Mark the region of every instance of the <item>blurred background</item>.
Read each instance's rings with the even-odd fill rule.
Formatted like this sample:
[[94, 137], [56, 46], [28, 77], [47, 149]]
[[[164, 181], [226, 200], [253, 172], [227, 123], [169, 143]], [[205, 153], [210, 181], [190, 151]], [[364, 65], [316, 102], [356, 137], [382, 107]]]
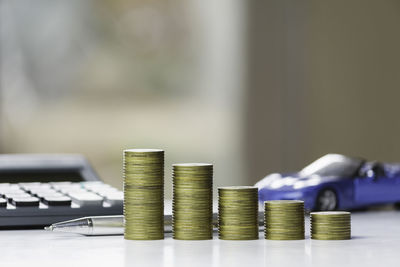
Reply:
[[385, 161], [400, 161], [400, 128], [398, 103], [400, 99], [400, 2], [396, 0], [375, 1], [355, 0], [266, 0], [262, 1], [130, 0], [99, 1], [61, 0], [0, 0], [0, 153], [82, 153], [89, 159], [104, 181], [122, 189], [122, 150], [126, 148], [162, 148], [166, 150], [166, 196], [171, 198], [171, 164], [181, 162], [211, 162], [215, 164], [215, 186], [253, 184], [269, 173], [297, 170], [322, 155], [333, 152]]

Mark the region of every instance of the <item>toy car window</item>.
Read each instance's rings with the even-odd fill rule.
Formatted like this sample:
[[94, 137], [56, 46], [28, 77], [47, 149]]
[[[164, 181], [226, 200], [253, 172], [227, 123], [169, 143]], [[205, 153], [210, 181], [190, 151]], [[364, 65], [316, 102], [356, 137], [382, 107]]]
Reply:
[[307, 166], [302, 170], [299, 173], [300, 176], [305, 177], [313, 175], [326, 176], [352, 177], [359, 169], [363, 162], [363, 160], [359, 159], [352, 158], [341, 155], [333, 154], [329, 154], [324, 156]]

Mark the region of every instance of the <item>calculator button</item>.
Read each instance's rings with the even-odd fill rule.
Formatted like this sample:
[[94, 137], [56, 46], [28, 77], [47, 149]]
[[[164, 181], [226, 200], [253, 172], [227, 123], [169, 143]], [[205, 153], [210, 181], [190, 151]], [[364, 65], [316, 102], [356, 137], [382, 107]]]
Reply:
[[53, 189], [48, 185], [46, 184], [42, 184], [39, 186], [29, 186], [23, 187], [25, 191], [31, 192], [32, 193], [38, 191], [51, 190], [55, 190]]
[[19, 183], [18, 185], [21, 187], [25, 187], [38, 186], [42, 183], [39, 182], [32, 182], [28, 183]]
[[0, 186], [1, 190], [8, 190], [6, 191], [13, 190], [21, 190], [19, 186], [16, 184], [9, 184], [9, 186], [6, 186], [6, 184], [2, 184], [2, 186]]
[[42, 201], [43, 203], [49, 206], [70, 206], [71, 204], [71, 198], [64, 196], [47, 196], [42, 199]]
[[38, 190], [34, 189], [36, 190], [30, 190], [30, 193], [34, 195], [49, 194], [54, 194], [58, 193], [58, 194], [60, 193], [52, 189], [36, 189]]
[[94, 190], [94, 191], [98, 189], [100, 189], [113, 188], [110, 185], [101, 183], [93, 183], [91, 184], [83, 184], [83, 187], [89, 190]]
[[27, 197], [25, 198], [13, 198], [11, 201], [12, 204], [17, 207], [26, 207], [39, 206], [39, 199], [35, 197]]
[[70, 193], [69, 196], [71, 197], [72, 201], [82, 207], [83, 206], [102, 206], [103, 198], [93, 193], [88, 192], [86, 193]]
[[67, 182], [61, 182], [59, 183], [50, 183], [51, 187], [56, 190], [58, 191], [58, 190], [70, 187], [74, 187], [72, 186], [76, 185], [70, 182], [69, 183]]
[[95, 191], [92, 191], [95, 193], [101, 196], [106, 197], [108, 195], [112, 195], [120, 193], [123, 193], [115, 188], [110, 188], [108, 189], [103, 189]]
[[117, 192], [115, 193], [109, 194], [105, 196], [105, 200], [112, 205], [122, 205], [123, 203], [124, 197], [123, 192]]
[[69, 185], [73, 183], [71, 182], [65, 181], [63, 182], [50, 182], [49, 184], [54, 187], [54, 186], [58, 186]]
[[26, 192], [24, 190], [12, 188], [7, 188], [9, 189], [3, 188], [5, 189], [0, 189], [0, 193], [1, 195], [14, 194], [19, 194], [17, 193], [24, 194], [22, 193], [26, 194]]
[[5, 198], [10, 199], [8, 200], [15, 198], [28, 198], [33, 197], [30, 194], [26, 193], [7, 193], [5, 196]]
[[81, 185], [76, 184], [72, 184], [74, 185], [67, 186], [63, 186], [56, 189], [56, 191], [58, 191], [65, 194], [74, 193], [84, 193], [88, 191], [80, 186]]
[[0, 207], [6, 207], [7, 205], [7, 200], [3, 198], [0, 198]]
[[106, 185], [102, 182], [100, 181], [84, 181], [86, 182], [81, 182], [81, 184], [85, 186], [96, 185]]
[[57, 192], [41, 192], [43, 193], [38, 193], [34, 194], [34, 195], [42, 200], [43, 199], [47, 197], [57, 198], [60, 197], [64, 197], [66, 196], [62, 194]]

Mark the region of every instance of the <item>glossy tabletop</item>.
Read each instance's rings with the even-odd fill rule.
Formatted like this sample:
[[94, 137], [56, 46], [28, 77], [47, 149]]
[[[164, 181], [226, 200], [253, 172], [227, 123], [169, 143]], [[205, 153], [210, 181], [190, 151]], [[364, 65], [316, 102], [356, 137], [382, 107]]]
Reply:
[[223, 241], [218, 239], [215, 232], [213, 240], [205, 241], [185, 241], [173, 240], [170, 234], [166, 236], [165, 240], [153, 241], [125, 241], [122, 236], [110, 236], [88, 237], [71, 234], [46, 232], [42, 230], [30, 230], [0, 231], [0, 244], [1, 266], [66, 266], [70, 267], [81, 266], [144, 266], [148, 267], [155, 266], [187, 267], [202, 266], [238, 266], [242, 267], [263, 266], [286, 266], [290, 267], [313, 266], [336, 267], [353, 266], [400, 266], [400, 211], [372, 211], [352, 213], [352, 231], [353, 239], [348, 241], [318, 241], [309, 239], [309, 219], [306, 217], [306, 239], [301, 241], [274, 241], [264, 240], [261, 232], [259, 240], [251, 241]]

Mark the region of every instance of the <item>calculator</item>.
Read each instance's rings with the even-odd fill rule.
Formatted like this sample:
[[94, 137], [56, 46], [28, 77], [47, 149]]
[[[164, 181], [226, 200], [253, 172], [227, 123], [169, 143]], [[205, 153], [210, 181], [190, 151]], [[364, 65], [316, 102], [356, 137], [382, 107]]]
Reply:
[[38, 228], [58, 222], [86, 216], [123, 215], [123, 192], [112, 186], [102, 182], [90, 164], [84, 156], [72, 154], [1, 154], [0, 159], [0, 229], [21, 229]]

